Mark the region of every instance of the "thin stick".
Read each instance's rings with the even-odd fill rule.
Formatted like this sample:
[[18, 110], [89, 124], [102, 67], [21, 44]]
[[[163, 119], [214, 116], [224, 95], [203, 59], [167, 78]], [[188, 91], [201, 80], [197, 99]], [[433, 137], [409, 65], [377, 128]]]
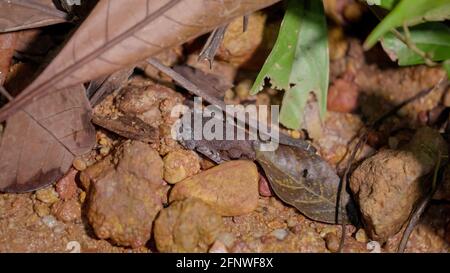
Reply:
[[223, 26], [215, 29], [210, 35], [207, 41], [199, 55], [199, 56], [198, 60], [207, 60], [209, 63], [211, 69], [212, 69], [212, 65], [218, 49], [222, 42], [224, 38], [225, 33], [228, 27], [228, 24]]
[[[359, 139], [352, 152], [348, 162], [343, 176], [339, 194], [338, 199], [337, 220], [339, 220], [338, 215], [343, 215], [345, 212], [345, 208], [343, 202], [343, 197], [347, 188], [348, 180], [349, 173], [357, 154], [366, 143], [368, 134], [365, 132], [360, 135]], [[340, 242], [338, 250], [341, 253], [343, 250], [345, 242], [346, 226], [347, 226], [343, 219], [341, 219], [341, 226], [342, 228]]]
[[7, 98], [8, 101], [12, 101], [14, 99], [13, 96], [11, 96], [7, 90], [2, 86], [0, 86], [0, 94]]
[[431, 188], [429, 192], [425, 197], [419, 204], [412, 214], [408, 224], [402, 236], [402, 238], [397, 251], [399, 253], [404, 253], [409, 239], [414, 229], [415, 228], [428, 205], [435, 193], [442, 179], [438, 179], [439, 170], [441, 169], [441, 153], [439, 150], [438, 157], [438, 161], [436, 164], [434, 172], [433, 177]]

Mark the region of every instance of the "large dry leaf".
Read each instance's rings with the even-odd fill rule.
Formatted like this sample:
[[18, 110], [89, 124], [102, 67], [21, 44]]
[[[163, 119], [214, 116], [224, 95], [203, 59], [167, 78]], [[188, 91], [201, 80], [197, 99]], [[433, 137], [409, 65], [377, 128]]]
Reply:
[[10, 115], [23, 107], [36, 97], [40, 97], [56, 90], [60, 90], [66, 87], [85, 82], [113, 72], [160, 52], [166, 48], [178, 45], [210, 31], [216, 27], [224, 24], [235, 18], [270, 5], [280, 0], [127, 0], [106, 0], [100, 1], [57, 57], [53, 61], [36, 80], [13, 101], [4, 107], [0, 112], [0, 121], [4, 120]]
[[9, 118], [0, 143], [0, 191], [9, 192], [24, 192], [37, 189], [52, 183], [63, 176], [69, 169], [75, 156], [83, 154], [91, 150], [95, 142], [95, 131], [90, 122], [90, 105], [86, 97], [84, 87], [80, 85], [45, 97], [30, 104], [23, 110], [18, 112]]
[[[296, 147], [282, 145], [274, 152], [265, 152], [257, 151], [257, 161], [262, 166], [269, 181], [274, 191], [281, 200], [297, 208], [301, 213], [314, 220], [334, 224], [340, 222], [344, 219], [346, 223], [350, 219], [355, 219], [355, 209], [350, 197], [347, 193], [341, 198], [345, 208], [341, 210], [338, 204], [338, 198], [340, 179], [330, 165], [317, 155]], [[338, 210], [341, 211], [338, 216]]]
[[65, 22], [66, 20], [67, 14], [57, 9], [53, 3], [53, 0], [0, 0], [0, 32], [8, 32], [20, 30], [45, 26]]

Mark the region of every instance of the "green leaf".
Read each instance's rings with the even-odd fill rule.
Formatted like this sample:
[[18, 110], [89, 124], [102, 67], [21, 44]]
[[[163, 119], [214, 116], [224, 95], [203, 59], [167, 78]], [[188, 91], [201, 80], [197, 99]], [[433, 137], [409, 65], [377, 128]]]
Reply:
[[[444, 24], [438, 23], [427, 23], [414, 27], [410, 29], [410, 36], [411, 40], [416, 46], [418, 48], [424, 52], [428, 53], [433, 61], [442, 61], [450, 58], [450, 28]], [[400, 66], [423, 64], [424, 62], [423, 58], [413, 51], [404, 43], [395, 37], [391, 32], [385, 35], [382, 41], [382, 45], [385, 50], [393, 60], [398, 60]]]
[[264, 79], [269, 78], [273, 88], [285, 90], [280, 116], [280, 122], [285, 126], [292, 129], [299, 129], [303, 121], [304, 108], [311, 92], [315, 93], [320, 106], [322, 117], [325, 113], [329, 79], [329, 56], [326, 19], [322, 1], [310, 0], [291, 0], [277, 41], [271, 54], [264, 65], [252, 89], [252, 95], [258, 92], [264, 84]]
[[380, 6], [386, 9], [391, 9], [397, 4], [398, 0], [366, 0], [366, 2], [370, 5], [375, 5]]
[[410, 26], [429, 21], [442, 21], [450, 18], [450, 0], [401, 0], [389, 14], [372, 32], [367, 39], [364, 45], [366, 49], [370, 48], [385, 34], [391, 30], [405, 24]]
[[301, 15], [302, 9], [300, 4], [294, 0], [290, 2], [280, 28], [279, 35], [272, 51], [260, 72], [251, 90], [251, 94], [255, 94], [262, 90], [266, 78], [270, 79], [271, 86], [276, 89], [282, 89], [287, 90], [290, 85], [290, 72], [292, 68], [299, 36]]
[[443, 68], [447, 71], [447, 76], [449, 80], [450, 78], [450, 59], [442, 63]]

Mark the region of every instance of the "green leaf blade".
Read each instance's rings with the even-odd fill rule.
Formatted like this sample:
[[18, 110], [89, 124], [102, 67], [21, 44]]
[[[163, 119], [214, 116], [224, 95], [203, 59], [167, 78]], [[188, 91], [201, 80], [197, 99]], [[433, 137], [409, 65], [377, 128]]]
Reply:
[[294, 0], [289, 2], [288, 10], [276, 44], [260, 73], [251, 91], [252, 95], [258, 93], [263, 85], [266, 78], [270, 78], [272, 87], [277, 89], [286, 91], [283, 101], [280, 116], [280, 123], [291, 129], [300, 129], [303, 121], [304, 109], [311, 91], [315, 94], [320, 106], [322, 117], [325, 113], [329, 76], [329, 60], [328, 41], [326, 19], [322, 2], [305, 0], [301, 1]]
[[401, 0], [390, 13], [373, 31], [366, 40], [364, 47], [368, 49], [374, 46], [376, 42], [388, 32], [404, 24], [410, 26], [429, 21], [441, 21], [446, 19], [450, 19], [450, 0], [414, 0], [413, 2], [409, 0]]
[[294, 3], [296, 1], [291, 1], [281, 25], [278, 38], [271, 53], [267, 59], [256, 80], [250, 92], [253, 95], [261, 91], [264, 84], [265, 79], [270, 79], [272, 87], [276, 89], [288, 89], [290, 84], [290, 71], [293, 64], [295, 53], [295, 46], [298, 40], [298, 35], [292, 35], [299, 32], [300, 11], [299, 6]]
[[[438, 23], [427, 23], [410, 29], [411, 40], [418, 49], [429, 54], [431, 59], [436, 62], [450, 59], [450, 28], [444, 24]], [[392, 33], [388, 33], [382, 40], [382, 45], [385, 50], [391, 57], [394, 61], [398, 60], [399, 65], [404, 66], [421, 64], [425, 63], [422, 57], [417, 54], [401, 41], [395, 37]]]

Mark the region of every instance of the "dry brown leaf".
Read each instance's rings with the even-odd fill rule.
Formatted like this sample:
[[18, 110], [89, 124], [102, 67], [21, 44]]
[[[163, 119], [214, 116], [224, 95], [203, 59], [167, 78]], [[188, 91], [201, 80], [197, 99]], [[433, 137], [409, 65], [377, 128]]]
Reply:
[[316, 221], [336, 224], [343, 219], [347, 222], [351, 219], [356, 219], [354, 206], [348, 193], [343, 196], [343, 202], [347, 211], [337, 218], [338, 196], [340, 189], [340, 179], [330, 165], [317, 155], [296, 147], [282, 145], [274, 152], [268, 152], [256, 151], [257, 162], [262, 166], [267, 177], [276, 195], [285, 202], [295, 207], [303, 214]]
[[0, 0], [0, 32], [8, 32], [40, 27], [65, 22], [68, 15], [64, 12], [57, 9], [53, 3], [53, 0]]
[[69, 169], [75, 156], [83, 154], [91, 150], [95, 142], [95, 131], [90, 122], [90, 106], [85, 94], [85, 88], [80, 85], [42, 98], [29, 105], [23, 110], [18, 112], [8, 119], [8, 123], [0, 140], [0, 191], [9, 192], [24, 192], [34, 190], [55, 182], [63, 176]]
[[0, 111], [0, 121], [4, 121], [9, 116], [29, 103], [35, 98], [44, 96], [49, 93], [70, 86], [88, 81], [113, 72], [156, 54], [167, 48], [178, 45], [210, 31], [216, 27], [228, 22], [234, 18], [268, 6], [280, 0], [260, 0], [256, 1], [242, 0], [152, 0], [106, 0], [99, 2], [92, 12], [69, 41], [61, 52], [36, 80], [17, 97]]

